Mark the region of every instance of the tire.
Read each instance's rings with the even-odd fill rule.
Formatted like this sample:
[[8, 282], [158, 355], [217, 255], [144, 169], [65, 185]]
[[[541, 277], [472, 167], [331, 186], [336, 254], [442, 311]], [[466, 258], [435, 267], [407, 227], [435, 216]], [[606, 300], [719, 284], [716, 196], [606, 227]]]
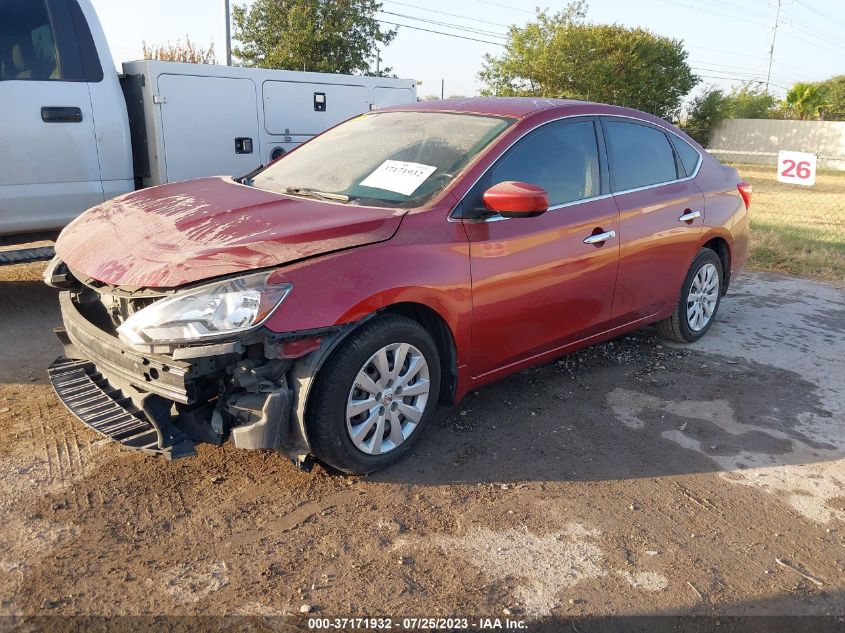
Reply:
[[[318, 374], [306, 413], [306, 423], [313, 454], [329, 466], [348, 474], [363, 474], [382, 469], [402, 458], [414, 445], [430, 422], [438, 401], [441, 372], [437, 348], [430, 334], [417, 321], [398, 315], [381, 315], [367, 322], [343, 341], [328, 360]], [[401, 367], [395, 366], [400, 357], [404, 361]], [[403, 396], [404, 390], [414, 393]]]
[[[671, 316], [657, 323], [658, 333], [667, 340], [683, 343], [692, 343], [703, 337], [711, 327], [717, 315], [724, 286], [724, 273], [721, 260], [713, 250], [703, 247], [698, 253], [687, 274], [683, 284], [678, 302]], [[702, 292], [697, 293], [697, 298], [690, 302], [690, 294], [700, 287]]]

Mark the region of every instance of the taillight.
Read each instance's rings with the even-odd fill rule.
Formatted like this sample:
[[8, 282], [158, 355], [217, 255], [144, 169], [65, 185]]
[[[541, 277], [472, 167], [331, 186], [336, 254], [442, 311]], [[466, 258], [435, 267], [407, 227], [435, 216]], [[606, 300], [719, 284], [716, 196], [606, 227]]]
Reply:
[[740, 194], [743, 199], [746, 209], [750, 207], [752, 195], [752, 185], [744, 181], [738, 184], [737, 188]]

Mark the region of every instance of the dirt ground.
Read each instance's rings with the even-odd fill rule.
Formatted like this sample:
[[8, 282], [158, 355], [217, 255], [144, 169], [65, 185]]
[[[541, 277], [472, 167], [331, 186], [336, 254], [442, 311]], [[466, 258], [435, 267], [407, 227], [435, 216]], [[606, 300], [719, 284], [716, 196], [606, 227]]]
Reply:
[[56, 295], [39, 281], [42, 264], [0, 268], [0, 615], [298, 614], [305, 604], [318, 616], [478, 616], [563, 622], [578, 616], [675, 614], [845, 615], [845, 289], [768, 274], [745, 274], [723, 302], [719, 321], [701, 344], [685, 347], [663, 344], [647, 329], [522, 373], [473, 393], [455, 410], [445, 409], [409, 459], [382, 473], [366, 478], [338, 476], [318, 467], [303, 473], [276, 454], [201, 446], [197, 458], [168, 462], [120, 450], [75, 420], [56, 399], [46, 379], [46, 367], [61, 351], [49, 329], [59, 323]]

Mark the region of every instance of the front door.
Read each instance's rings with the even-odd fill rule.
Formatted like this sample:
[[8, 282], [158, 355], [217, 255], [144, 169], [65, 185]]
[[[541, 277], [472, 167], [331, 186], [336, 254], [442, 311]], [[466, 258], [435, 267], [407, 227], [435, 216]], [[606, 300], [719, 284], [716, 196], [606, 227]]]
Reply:
[[0, 118], [0, 233], [8, 234], [60, 228], [82, 211], [103, 201], [103, 195], [90, 94], [67, 2], [38, 0], [0, 0], [0, 102], [3, 106]]
[[[473, 302], [472, 351], [472, 375], [479, 378], [605, 330], [609, 324], [618, 261], [619, 241], [612, 237], [596, 243], [590, 236], [618, 231], [618, 212], [612, 197], [607, 196], [602, 179], [602, 162], [598, 150], [596, 123], [591, 118], [550, 122], [526, 135], [502, 156], [477, 183], [463, 201], [464, 221], [470, 243]], [[504, 219], [497, 215], [480, 219], [469, 219], [483, 204], [481, 197], [487, 188], [502, 181], [521, 181], [541, 186], [549, 192], [550, 210], [535, 218]]]

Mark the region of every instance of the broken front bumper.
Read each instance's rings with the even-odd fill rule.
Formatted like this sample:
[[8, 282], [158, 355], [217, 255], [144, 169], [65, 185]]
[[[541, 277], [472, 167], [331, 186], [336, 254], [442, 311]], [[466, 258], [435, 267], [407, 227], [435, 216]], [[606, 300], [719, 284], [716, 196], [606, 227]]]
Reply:
[[[287, 383], [292, 360], [262, 358], [242, 352], [240, 345], [220, 345], [194, 349], [190, 360], [179, 360], [164, 354], [146, 354], [132, 349], [88, 320], [69, 292], [61, 292], [60, 302], [64, 326], [54, 331], [65, 348], [65, 356], [57, 360], [49, 370], [50, 379], [59, 398], [82, 422], [126, 447], [164, 456], [169, 459], [195, 455], [194, 444], [201, 441], [219, 445], [230, 436], [236, 448], [280, 450], [301, 463], [309, 452], [302, 419], [292, 419], [295, 391]], [[202, 355], [201, 350], [208, 350], [210, 355]]]

